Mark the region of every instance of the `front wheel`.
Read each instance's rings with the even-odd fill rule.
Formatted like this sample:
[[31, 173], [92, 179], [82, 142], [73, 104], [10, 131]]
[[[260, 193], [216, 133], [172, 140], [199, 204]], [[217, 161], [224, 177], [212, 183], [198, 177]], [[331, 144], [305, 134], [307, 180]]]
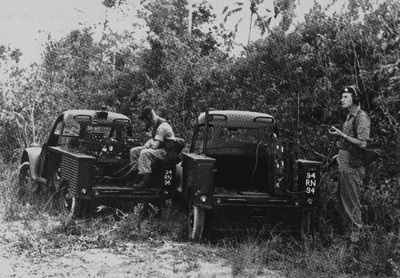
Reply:
[[82, 200], [76, 197], [76, 195], [71, 192], [70, 187], [68, 182], [65, 181], [61, 183], [60, 188], [60, 200], [59, 198], [61, 210], [68, 215], [67, 218], [66, 223], [68, 223], [80, 216], [81, 212], [82, 202]]
[[198, 241], [202, 238], [205, 222], [205, 212], [204, 208], [201, 208], [195, 205], [191, 205], [189, 209], [189, 239], [194, 241]]
[[19, 174], [19, 180], [18, 197], [20, 201], [24, 202], [33, 201], [33, 198], [38, 197], [36, 196], [40, 190], [39, 184], [33, 180], [30, 169], [30, 163], [28, 162], [24, 162], [24, 163], [20, 165]]

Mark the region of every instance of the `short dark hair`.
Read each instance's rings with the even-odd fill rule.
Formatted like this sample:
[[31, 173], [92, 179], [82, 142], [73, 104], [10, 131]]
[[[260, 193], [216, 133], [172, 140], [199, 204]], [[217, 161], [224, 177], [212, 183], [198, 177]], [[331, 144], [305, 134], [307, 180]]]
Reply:
[[348, 86], [344, 87], [341, 93], [351, 93], [352, 96], [353, 104], [357, 105], [360, 104], [361, 93], [359, 89], [356, 86], [352, 85], [350, 86]]
[[140, 116], [139, 117], [140, 120], [144, 120], [150, 118], [152, 114], [152, 108], [150, 107], [145, 107], [141, 112]]

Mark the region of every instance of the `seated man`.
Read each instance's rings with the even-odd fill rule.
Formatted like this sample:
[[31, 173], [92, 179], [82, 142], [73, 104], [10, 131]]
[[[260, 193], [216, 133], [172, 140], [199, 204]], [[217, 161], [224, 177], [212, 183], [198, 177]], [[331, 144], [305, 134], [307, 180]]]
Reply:
[[138, 171], [138, 182], [133, 186], [137, 188], [142, 188], [148, 185], [150, 181], [151, 168], [151, 164], [159, 160], [163, 160], [167, 159], [168, 155], [165, 144], [168, 139], [175, 140], [173, 129], [166, 121], [166, 120], [159, 117], [152, 108], [146, 107], [141, 113], [139, 119], [145, 122], [146, 126], [145, 130], [149, 131], [152, 127], [152, 137], [146, 142], [144, 146], [132, 148], [130, 151], [130, 160], [132, 165], [132, 169]]

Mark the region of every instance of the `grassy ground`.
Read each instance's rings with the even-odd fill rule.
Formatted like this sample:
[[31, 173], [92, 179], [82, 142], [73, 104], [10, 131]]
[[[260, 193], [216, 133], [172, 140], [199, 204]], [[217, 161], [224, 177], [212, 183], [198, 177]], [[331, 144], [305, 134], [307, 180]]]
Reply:
[[[209, 257], [216, 261], [222, 261], [229, 269], [229, 274], [201, 274], [200, 269], [196, 277], [371, 277], [400, 277], [400, 234], [375, 226], [367, 226], [362, 233], [359, 243], [352, 243], [336, 234], [328, 219], [320, 219], [321, 227], [305, 240], [263, 231], [256, 235], [252, 234], [228, 235], [204, 241], [195, 245], [187, 241], [187, 217], [171, 206], [167, 206], [157, 218], [157, 208], [151, 208], [149, 213], [144, 213], [143, 205], [138, 205], [128, 212], [123, 212], [115, 208], [103, 207], [91, 218], [77, 221], [67, 226], [62, 224], [63, 215], [57, 212], [51, 192], [41, 192], [38, 197], [32, 194], [21, 201], [17, 184], [18, 172], [16, 168], [3, 168], [0, 177], [0, 187], [1, 191], [0, 204], [4, 225], [19, 223], [25, 230], [30, 232], [18, 234], [14, 241], [3, 238], [11, 248], [6, 249], [13, 253], [24, 252], [46, 255], [47, 250], [53, 250], [50, 256], [65, 255], [66, 250], [78, 249], [77, 244], [81, 250], [105, 249], [124, 250], [123, 246], [138, 246], [142, 244], [153, 247], [165, 246], [165, 242], [169, 242], [173, 248], [165, 252], [183, 252], [187, 258]], [[199, 268], [197, 261], [188, 259], [186, 273]], [[172, 268], [172, 273], [181, 273], [176, 263], [176, 269]]]

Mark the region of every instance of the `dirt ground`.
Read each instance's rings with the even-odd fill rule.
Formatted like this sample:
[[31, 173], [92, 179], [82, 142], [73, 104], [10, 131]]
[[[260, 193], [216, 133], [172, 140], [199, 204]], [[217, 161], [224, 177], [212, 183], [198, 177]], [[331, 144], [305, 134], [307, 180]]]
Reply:
[[233, 276], [231, 264], [216, 253], [217, 249], [208, 244], [182, 243], [150, 239], [146, 241], [134, 242], [120, 242], [112, 248], [93, 248], [90, 238], [80, 237], [65, 245], [65, 234], [54, 234], [52, 238], [41, 236], [39, 232], [54, 228], [58, 223], [50, 219], [37, 221], [27, 222], [20, 221], [10, 222], [0, 222], [0, 277], [200, 277], [265, 277], [278, 278], [282, 277], [277, 273], [267, 269], [259, 269]]

